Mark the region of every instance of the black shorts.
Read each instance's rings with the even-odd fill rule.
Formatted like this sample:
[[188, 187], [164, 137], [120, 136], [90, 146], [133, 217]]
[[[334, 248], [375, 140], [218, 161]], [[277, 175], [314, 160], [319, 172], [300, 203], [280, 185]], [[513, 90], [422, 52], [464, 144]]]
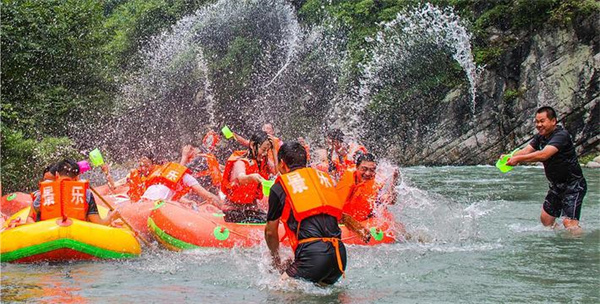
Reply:
[[585, 178], [581, 178], [565, 183], [550, 183], [550, 188], [546, 196], [543, 206], [543, 210], [553, 217], [560, 217], [561, 215], [571, 219], [579, 220], [580, 216], [583, 199], [587, 191], [587, 184]]
[[[304, 279], [316, 283], [333, 284], [342, 276], [342, 272], [339, 267], [335, 248], [331, 242], [315, 241], [310, 243], [300, 244], [296, 249], [294, 262], [287, 268], [286, 272], [290, 277]], [[345, 271], [347, 259], [345, 245], [339, 240], [339, 249], [343, 267]]]

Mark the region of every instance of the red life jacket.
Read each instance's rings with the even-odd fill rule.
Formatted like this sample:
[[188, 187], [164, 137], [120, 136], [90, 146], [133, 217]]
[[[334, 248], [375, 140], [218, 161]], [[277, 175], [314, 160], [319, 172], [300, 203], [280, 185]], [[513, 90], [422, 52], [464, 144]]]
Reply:
[[40, 182], [40, 204], [41, 220], [45, 220], [59, 217], [66, 218], [72, 218], [85, 221], [87, 218], [87, 213], [89, 206], [86, 198], [89, 187], [89, 181], [72, 180], [68, 178], [60, 178], [55, 181], [46, 181]]
[[[302, 221], [307, 218], [319, 214], [328, 214], [340, 220], [342, 215], [343, 207], [343, 201], [340, 200], [335, 189], [334, 182], [328, 174], [311, 168], [303, 168], [288, 173], [278, 177], [277, 182], [281, 183], [287, 196], [282, 215], [281, 220], [286, 230], [286, 234], [294, 252], [299, 243], [297, 235]], [[287, 224], [290, 214], [291, 211], [294, 217], [298, 222], [298, 227], [297, 231], [292, 231]]]
[[207, 163], [208, 167], [206, 170], [194, 173], [194, 177], [199, 177], [210, 176], [213, 186], [220, 187], [222, 180], [222, 175], [217, 158], [214, 154], [207, 153], [205, 154], [201, 154], [198, 156], [204, 157]]
[[261, 163], [260, 169], [256, 160], [251, 160], [243, 157], [246, 153], [246, 151], [236, 151], [228, 158], [225, 168], [221, 185], [221, 190], [226, 196], [229, 201], [239, 204], [251, 204], [263, 198], [262, 189], [260, 183], [253, 181], [242, 185], [236, 182], [231, 181], [231, 175], [235, 162], [242, 160], [245, 164], [246, 170], [245, 174], [259, 173], [263, 178], [268, 179], [268, 167], [266, 162]]
[[146, 183], [146, 188], [147, 188], [153, 185], [160, 184], [164, 185], [176, 193], [171, 200], [176, 201], [184, 195], [189, 191], [189, 187], [185, 186], [183, 182], [183, 176], [190, 173], [190, 170], [186, 167], [177, 163], [172, 162], [168, 162], [161, 166], [150, 174]]

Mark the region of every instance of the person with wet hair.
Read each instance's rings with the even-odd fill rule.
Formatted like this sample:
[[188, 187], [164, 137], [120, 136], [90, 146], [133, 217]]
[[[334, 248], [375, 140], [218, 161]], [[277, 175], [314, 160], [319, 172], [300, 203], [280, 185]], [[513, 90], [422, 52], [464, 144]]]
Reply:
[[151, 152], [144, 152], [139, 159], [137, 167], [130, 170], [127, 176], [115, 182], [111, 174], [109, 165], [105, 163], [101, 168], [107, 179], [109, 189], [113, 191], [122, 186], [127, 185], [127, 194], [132, 201], [136, 202], [140, 200], [147, 187], [146, 186], [146, 180], [154, 170], [158, 167], [155, 163], [155, 155]]
[[395, 204], [397, 199], [397, 195], [394, 189], [399, 177], [399, 171], [396, 167], [388, 187], [381, 183], [376, 182], [377, 160], [376, 156], [372, 153], [368, 153], [357, 156], [356, 167], [346, 170], [336, 186], [340, 198], [345, 202], [343, 212], [360, 221], [364, 221], [371, 217], [375, 216], [375, 209], [380, 206], [385, 208], [385, 206]]
[[[268, 151], [267, 156], [268, 156], [270, 173], [276, 174], [276, 168], [278, 160], [277, 159], [277, 152], [279, 148], [283, 143], [281, 139], [275, 136], [275, 129], [271, 123], [265, 123], [262, 127], [261, 131], [266, 133], [271, 142], [273, 146], [273, 149]], [[250, 143], [250, 140], [246, 139], [237, 133], [233, 133], [235, 140], [239, 143], [245, 147], [249, 147]]]
[[[347, 260], [345, 247], [341, 239], [341, 232], [338, 223], [345, 223], [342, 213], [343, 203], [336, 194], [333, 180], [327, 173], [307, 167], [307, 156], [304, 146], [297, 142], [285, 142], [279, 151], [280, 162], [278, 168], [281, 175], [272, 187], [269, 199], [269, 206], [265, 231], [265, 239], [272, 256], [275, 268], [283, 272], [283, 276], [303, 279], [322, 285], [334, 284], [344, 273]], [[294, 253], [294, 261], [290, 263], [282, 263], [279, 254], [279, 246], [280, 238], [278, 230], [280, 221], [284, 225], [287, 237]], [[359, 234], [367, 243], [370, 237], [367, 230], [363, 227]]]
[[[201, 186], [213, 193], [218, 193], [221, 185], [222, 177], [222, 170], [224, 166], [220, 165], [218, 160], [214, 152], [221, 139], [219, 135], [214, 130], [209, 130], [199, 142], [199, 144], [191, 144], [185, 145], [182, 149], [182, 156], [180, 162], [181, 165], [187, 166], [190, 170], [192, 175], [197, 179]], [[191, 198], [196, 201], [196, 199], [192, 193]]]
[[510, 166], [515, 166], [521, 163], [534, 162], [543, 162], [545, 174], [549, 182], [549, 189], [543, 204], [540, 219], [544, 226], [554, 226], [557, 218], [563, 216], [563, 226], [575, 234], [582, 233], [579, 223], [582, 203], [587, 191], [587, 184], [580, 166], [574, 144], [569, 134], [558, 122], [556, 112], [552, 107], [544, 106], [537, 110], [535, 116], [535, 124], [538, 132], [526, 147], [516, 152], [506, 163]]
[[49, 169], [49, 171], [56, 170], [54, 180], [45, 180], [40, 183], [40, 195], [33, 201], [33, 207], [37, 215], [37, 220], [44, 220], [62, 217], [64, 221], [68, 218], [82, 220], [104, 225], [109, 225], [118, 214], [115, 212], [109, 212], [106, 218], [102, 219], [99, 215], [97, 206], [93, 195], [87, 180], [79, 180], [80, 169], [78, 163], [71, 159], [64, 159]]
[[261, 183], [269, 178], [268, 152], [274, 149], [270, 137], [264, 132], [257, 132], [250, 138], [248, 150], [242, 151], [236, 151], [229, 158], [226, 163], [221, 186], [221, 191], [226, 195], [225, 205], [223, 210], [225, 214], [225, 220], [229, 222], [265, 222], [266, 218], [266, 214], [258, 208], [258, 201], [263, 198]]
[[326, 140], [329, 168], [329, 172], [337, 182], [347, 168], [353, 167], [356, 159], [359, 153], [368, 153], [367, 149], [363, 146], [355, 142], [346, 142], [344, 133], [339, 129], [334, 128], [327, 133]]

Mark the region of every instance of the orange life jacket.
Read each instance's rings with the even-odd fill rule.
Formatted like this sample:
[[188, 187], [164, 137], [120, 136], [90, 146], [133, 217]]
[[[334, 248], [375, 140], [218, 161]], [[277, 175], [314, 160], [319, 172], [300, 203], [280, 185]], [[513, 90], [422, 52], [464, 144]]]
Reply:
[[222, 173], [221, 173], [218, 161], [215, 155], [208, 153], [198, 155], [206, 159], [208, 167], [206, 170], [194, 173], [194, 177], [199, 177], [210, 176], [213, 186], [220, 187], [222, 180]]
[[259, 173], [263, 178], [268, 179], [268, 167], [266, 162], [261, 163], [260, 169], [256, 160], [252, 160], [242, 157], [247, 151], [236, 151], [228, 158], [225, 168], [221, 185], [221, 190], [226, 196], [229, 201], [239, 204], [251, 204], [263, 198], [263, 196], [261, 184], [255, 181], [249, 182], [243, 185], [236, 182], [231, 181], [231, 174], [235, 163], [239, 160], [244, 161], [246, 168], [246, 174]]
[[336, 186], [336, 190], [339, 196], [344, 202], [344, 212], [359, 221], [363, 221], [369, 218], [373, 211], [379, 190], [384, 186], [375, 182], [375, 179], [358, 183], [356, 183], [357, 179], [356, 175], [360, 173], [356, 172], [356, 168], [352, 168], [345, 171]]
[[40, 204], [41, 220], [45, 220], [60, 217], [67, 218], [67, 217], [85, 221], [87, 217], [87, 213], [89, 206], [86, 198], [89, 187], [89, 181], [72, 180], [68, 178], [60, 178], [55, 181], [46, 181], [40, 182]]
[[[312, 168], [304, 168], [290, 172], [278, 177], [277, 181], [281, 184], [287, 196], [282, 215], [281, 220], [285, 228], [287, 236], [294, 252], [299, 243], [297, 235], [302, 221], [307, 218], [319, 214], [328, 214], [340, 220], [342, 215], [343, 207], [343, 201], [339, 199], [332, 179], [327, 173], [316, 170]], [[292, 231], [287, 224], [290, 215], [290, 211], [298, 222], [298, 226], [297, 231]]]
[[168, 162], [158, 168], [151, 173], [148, 177], [146, 184], [146, 188], [147, 188], [153, 185], [160, 184], [164, 185], [170, 189], [176, 193], [171, 200], [176, 201], [188, 192], [190, 188], [183, 184], [183, 176], [190, 173], [190, 170], [186, 167], [177, 163], [172, 162]]
[[[272, 143], [274, 147], [275, 151], [275, 153], [279, 153], [278, 152], [283, 143], [283, 141], [282, 140], [278, 138], [273, 136], [274, 140]], [[273, 150], [271, 149], [269, 149], [267, 153], [268, 154], [268, 158], [274, 165], [275, 163], [275, 156], [277, 155], [273, 155]], [[273, 174], [278, 173], [276, 172], [272, 172]]]
[[355, 183], [356, 179], [355, 178], [356, 167], [354, 165], [344, 171], [336, 185], [336, 190], [338, 194], [338, 195], [342, 201], [346, 201], [347, 198], [350, 192], [351, 188]]
[[147, 176], [142, 176], [141, 172], [137, 169], [132, 169], [127, 177], [127, 184], [128, 188], [127, 195], [130, 197], [131, 201], [136, 202], [140, 200], [142, 196], [146, 189], [146, 183]]

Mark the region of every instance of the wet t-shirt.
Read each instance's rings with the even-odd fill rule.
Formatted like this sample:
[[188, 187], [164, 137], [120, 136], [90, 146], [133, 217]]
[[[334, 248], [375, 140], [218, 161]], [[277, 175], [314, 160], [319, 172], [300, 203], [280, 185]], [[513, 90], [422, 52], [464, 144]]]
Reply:
[[[341, 237], [341, 232], [336, 218], [326, 214], [319, 214], [307, 218], [302, 221], [298, 235], [298, 240], [315, 237]], [[277, 181], [272, 187], [270, 191], [269, 202], [269, 207], [267, 217], [267, 221], [273, 221], [279, 219], [282, 215], [285, 202], [287, 196], [281, 184]], [[290, 229], [297, 232], [298, 222], [291, 213], [289, 218], [287, 224]]]
[[539, 134], [536, 134], [530, 144], [535, 150], [543, 150], [548, 144], [555, 147], [559, 150], [555, 154], [545, 161], [543, 163], [547, 179], [553, 183], [562, 183], [574, 180], [582, 177], [582, 171], [577, 158], [574, 145], [568, 132], [561, 126], [557, 126], [555, 130], [547, 138]]

